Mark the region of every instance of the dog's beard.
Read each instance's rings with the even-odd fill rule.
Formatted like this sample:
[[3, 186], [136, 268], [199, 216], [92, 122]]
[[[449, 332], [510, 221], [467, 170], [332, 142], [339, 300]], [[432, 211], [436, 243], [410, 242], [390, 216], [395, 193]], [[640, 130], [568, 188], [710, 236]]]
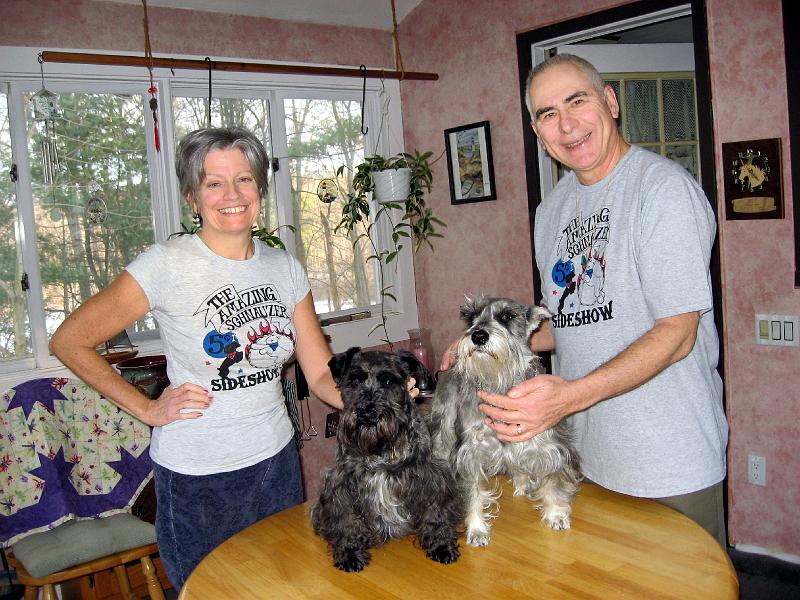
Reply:
[[341, 441], [344, 445], [356, 448], [364, 455], [378, 455], [395, 448], [405, 429], [402, 421], [394, 414], [377, 412], [373, 409], [368, 411], [359, 410], [359, 406], [355, 406], [343, 412], [340, 428]]
[[473, 344], [469, 332], [459, 340], [456, 352], [456, 358], [455, 369], [458, 374], [467, 380], [472, 382], [477, 388], [498, 393], [505, 393], [514, 385], [521, 382], [531, 369], [535, 368], [530, 355], [525, 356], [521, 350], [513, 345], [506, 343], [495, 335], [491, 335], [487, 343], [481, 346]]

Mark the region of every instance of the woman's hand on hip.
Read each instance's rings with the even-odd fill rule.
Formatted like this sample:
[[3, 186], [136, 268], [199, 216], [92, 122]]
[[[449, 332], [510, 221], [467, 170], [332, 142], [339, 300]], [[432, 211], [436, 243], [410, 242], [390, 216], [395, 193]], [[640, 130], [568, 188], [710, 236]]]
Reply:
[[204, 387], [190, 383], [185, 383], [175, 388], [168, 386], [157, 400], [151, 401], [143, 421], [154, 426], [161, 426], [178, 420], [195, 419], [204, 415], [203, 411], [211, 405], [212, 397]]

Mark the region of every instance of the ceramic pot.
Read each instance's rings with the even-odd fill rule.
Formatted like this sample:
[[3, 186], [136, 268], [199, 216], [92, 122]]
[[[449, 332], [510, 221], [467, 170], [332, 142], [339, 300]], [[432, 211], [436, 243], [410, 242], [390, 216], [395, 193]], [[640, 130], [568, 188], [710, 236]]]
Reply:
[[167, 374], [167, 361], [164, 355], [138, 357], [119, 362], [116, 366], [125, 380], [137, 387], [150, 399], [157, 399], [170, 383]]
[[410, 185], [411, 169], [407, 168], [401, 168], [399, 169], [389, 169], [372, 173], [372, 176], [375, 187], [374, 194], [377, 201], [382, 203], [389, 202], [405, 202], [409, 195], [410, 191]]

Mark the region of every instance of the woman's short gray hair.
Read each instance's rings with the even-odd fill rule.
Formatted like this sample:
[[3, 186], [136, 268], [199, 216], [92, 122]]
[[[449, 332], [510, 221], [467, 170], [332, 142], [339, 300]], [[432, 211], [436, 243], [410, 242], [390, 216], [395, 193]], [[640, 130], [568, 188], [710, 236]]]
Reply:
[[179, 142], [176, 153], [176, 172], [179, 182], [181, 195], [185, 198], [199, 189], [205, 177], [204, 164], [205, 157], [210, 151], [236, 148], [242, 151], [248, 162], [262, 198], [267, 197], [269, 159], [262, 142], [249, 130], [238, 127], [228, 128], [204, 128], [193, 131], [183, 137]]
[[539, 75], [555, 66], [563, 64], [568, 64], [576, 67], [584, 73], [592, 86], [598, 94], [602, 97], [605, 89], [605, 83], [596, 68], [588, 61], [578, 56], [567, 53], [557, 54], [538, 64], [531, 71], [527, 79], [525, 87], [525, 101], [532, 120], [535, 120], [535, 115], [531, 103], [530, 95], [532, 82]]

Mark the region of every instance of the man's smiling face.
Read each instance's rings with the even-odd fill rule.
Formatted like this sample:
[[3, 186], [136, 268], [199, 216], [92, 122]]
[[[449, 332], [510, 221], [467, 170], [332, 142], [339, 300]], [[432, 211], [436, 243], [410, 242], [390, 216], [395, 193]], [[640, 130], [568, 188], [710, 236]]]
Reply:
[[617, 163], [628, 146], [618, 134], [616, 120], [619, 113], [619, 106], [613, 90], [607, 85], [602, 95], [593, 87], [587, 75], [577, 66], [570, 64], [560, 64], [553, 66], [536, 76], [532, 82], [529, 92], [534, 117], [532, 123], [534, 131], [550, 156], [575, 172], [581, 182], [586, 185], [595, 183], [607, 175]]

